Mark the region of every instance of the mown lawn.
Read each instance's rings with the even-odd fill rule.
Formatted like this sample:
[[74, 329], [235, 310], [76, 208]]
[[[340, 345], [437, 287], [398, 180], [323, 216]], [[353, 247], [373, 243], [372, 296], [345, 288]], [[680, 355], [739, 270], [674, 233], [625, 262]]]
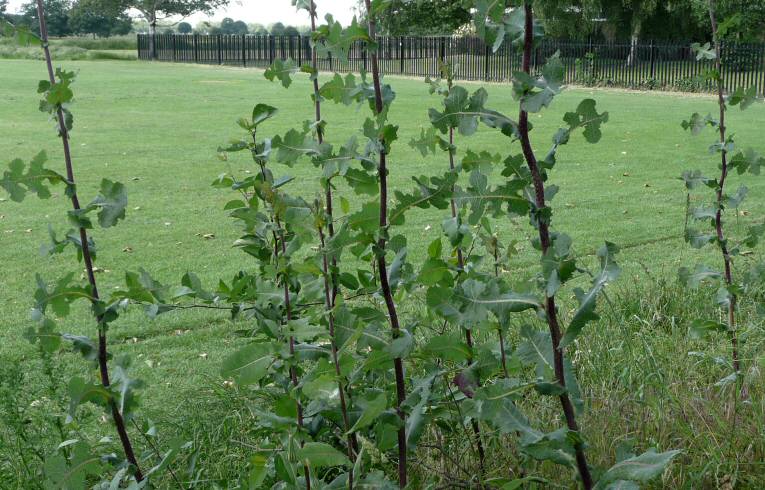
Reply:
[[[725, 357], [728, 350], [724, 339], [712, 345], [687, 340], [686, 329], [694, 311], [705, 308], [696, 295], [684, 300], [675, 285], [678, 267], [705, 259], [717, 266], [717, 256], [691, 250], [682, 239], [687, 194], [678, 176], [687, 168], [703, 168], [708, 175], [716, 173], [715, 157], [707, 152], [713, 133], [693, 139], [679, 125], [693, 112], [713, 112], [716, 101], [706, 96], [600, 90], [570, 89], [555, 100], [553, 107], [534, 119], [534, 144], [544, 154], [562, 117], [584, 97], [593, 97], [610, 115], [601, 143], [589, 146], [579, 134], [560, 153], [550, 181], [562, 189], [555, 199], [555, 228], [570, 234], [580, 255], [591, 255], [605, 239], [620, 245], [624, 273], [612, 290], [610, 314], [588, 328], [576, 355], [582, 385], [592, 405], [583, 423], [596, 463], [609, 463], [620, 440], [632, 437], [641, 445], [686, 449], [686, 456], [671, 469], [668, 484], [698, 488], [738, 479], [749, 489], [765, 483], [761, 464], [763, 443], [763, 391], [752, 386], [739, 429], [752, 439], [734, 444], [738, 459], [731, 457], [724, 434], [728, 395], [711, 385], [728, 372], [709, 359], [689, 356], [687, 352], [705, 350]], [[222, 208], [231, 194], [209, 186], [217, 175], [229, 169], [242, 174], [252, 163], [240, 155], [223, 164], [216, 156], [217, 147], [240, 133], [235, 121], [261, 102], [279, 107], [281, 114], [261, 131], [276, 135], [312, 117], [308, 81], [300, 78], [289, 91], [264, 79], [261, 71], [219, 67], [103, 61], [63, 63], [78, 73], [72, 146], [82, 200], [88, 201], [104, 175], [127, 184], [130, 202], [127, 219], [114, 229], [94, 230], [103, 291], [121, 284], [125, 271], [143, 267], [162, 282], [177, 284], [185, 271], [195, 271], [210, 288], [252, 263], [231, 245], [239, 233]], [[178, 435], [196, 440], [202, 448], [206, 479], [226, 479], [247, 467], [244, 421], [232, 415], [231, 400], [218, 373], [220, 361], [239, 340], [226, 313], [192, 312], [168, 314], [153, 322], [138, 311], [126, 315], [112, 326], [113, 351], [132, 355], [136, 374], [146, 381], [142, 410], [169, 438]], [[37, 249], [48, 240], [48, 223], [61, 232], [66, 231], [65, 198], [60, 192], [47, 202], [30, 199], [20, 205], [4, 199], [0, 202], [0, 365], [6, 365], [0, 384], [25, 383], [15, 396], [40, 412], [45, 388], [35, 350], [24, 339], [37, 273], [50, 280], [72, 269], [72, 256], [41, 257]], [[38, 110], [37, 80], [46, 77], [42, 62], [2, 60], [0, 64], [0, 155], [4, 167], [15, 156], [27, 160], [42, 148], [48, 151], [52, 168], [63, 169], [60, 146], [50, 122]], [[427, 109], [441, 104], [422, 81], [390, 77], [397, 96], [390, 119], [401, 128], [389, 162], [393, 190], [410, 188], [412, 175], [441, 173], [446, 163], [442, 157], [423, 158], [406, 143], [428, 124]], [[765, 154], [765, 106], [730, 112], [728, 124], [739, 141]], [[442, 213], [417, 211], [409, 217], [403, 231], [409, 240], [410, 260], [417, 262], [440, 228]], [[733, 234], [763, 220], [765, 185], [754, 178], [734, 176], [732, 186], [747, 184], [750, 198], [728, 220]], [[324, 104], [328, 140], [341, 144], [360, 127], [367, 112]], [[538, 261], [527, 242], [533, 229], [524, 220], [499, 222], [505, 239], [520, 238], [523, 252], [508, 266], [510, 273], [528, 274]], [[458, 138], [458, 146], [507, 154], [519, 152], [518, 145], [485, 128], [472, 138]], [[757, 317], [745, 317], [743, 324], [752, 330], [744, 355], [755, 370], [764, 337]], [[517, 108], [506, 85], [488, 85], [490, 107], [514, 116]], [[297, 177], [292, 189], [315, 189], [316, 169], [309, 162], [281, 171]], [[83, 305], [63, 323], [63, 330], [84, 334], [95, 332]], [[60, 357], [60, 377], [88, 369], [72, 354]], [[13, 448], [0, 447], [0, 470], [13, 474]], [[108, 425], [94, 418], [89, 429], [109, 433]], [[13, 381], [11, 370], [21, 370], [23, 377]], [[740, 261], [756, 261], [761, 252]], [[0, 425], [0, 435], [14, 427]]]

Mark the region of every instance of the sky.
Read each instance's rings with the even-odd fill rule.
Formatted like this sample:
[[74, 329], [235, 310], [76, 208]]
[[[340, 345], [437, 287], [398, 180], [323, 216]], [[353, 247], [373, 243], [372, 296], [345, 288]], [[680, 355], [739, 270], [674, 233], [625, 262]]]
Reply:
[[[289, 0], [231, 0], [229, 7], [216, 11], [212, 16], [213, 20], [218, 21], [225, 17], [230, 17], [236, 20], [242, 20], [248, 23], [258, 23], [266, 25], [276, 22], [281, 22], [287, 25], [305, 25], [309, 23], [305, 11], [297, 12]], [[332, 12], [336, 20], [344, 24], [349, 24], [354, 14], [353, 7], [357, 4], [356, 0], [316, 0], [320, 19], [323, 19], [327, 11]], [[8, 10], [12, 12], [16, 11], [29, 0], [10, 0]], [[186, 20], [193, 25], [200, 21], [208, 19], [206, 15], [197, 14]]]

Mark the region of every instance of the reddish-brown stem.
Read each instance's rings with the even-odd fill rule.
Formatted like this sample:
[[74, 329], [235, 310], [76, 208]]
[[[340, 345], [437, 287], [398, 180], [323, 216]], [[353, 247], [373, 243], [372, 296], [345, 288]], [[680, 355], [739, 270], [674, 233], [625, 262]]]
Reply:
[[[498, 331], [500, 346], [501, 363], [503, 372], [505, 378], [509, 378], [507, 367], [506, 354], [504, 342], [504, 337], [503, 332], [501, 326], [499, 326]], [[499, 277], [499, 269], [498, 254], [497, 245], [495, 242], [494, 247], [493, 255], [494, 259], [494, 267], [495, 277]]]
[[724, 262], [724, 278], [729, 290], [730, 298], [728, 306], [728, 324], [731, 343], [733, 368], [737, 374], [740, 370], [740, 363], [736, 330], [736, 310], [737, 296], [731, 287], [733, 283], [732, 276], [732, 261], [725, 241], [722, 214], [724, 202], [724, 186], [728, 172], [727, 152], [725, 147], [726, 143], [726, 135], [725, 114], [726, 110], [725, 89], [722, 73], [721, 51], [714, 0], [709, 0], [709, 12], [715, 49], [715, 60], [717, 72], [716, 80], [719, 111], [719, 131], [721, 147], [720, 151], [721, 159], [721, 172], [716, 196], [717, 208], [715, 219], [716, 232]]
[[[482, 474], [484, 472], [485, 462], [485, 452], [482, 441], [480, 427], [478, 423], [475, 419], [471, 419], [471, 424], [476, 440], [476, 446], [479, 458], [479, 463]], [[454, 157], [454, 128], [449, 127], [449, 164], [451, 172], [455, 170]], [[463, 252], [461, 247], [457, 247], [458, 274], [461, 274], [464, 270], [465, 265]], [[474, 344], [471, 329], [465, 327], [465, 337], [466, 343], [472, 355]], [[456, 219], [457, 215], [456, 202], [452, 196], [450, 200], [452, 218]], [[451, 78], [448, 84], [450, 92], [452, 88]], [[454, 185], [452, 185], [451, 190], [454, 194]], [[478, 383], [480, 386], [480, 379]], [[469, 361], [472, 363], [472, 359]]]
[[[293, 387], [297, 388], [298, 384], [297, 372], [294, 365], [295, 361], [295, 341], [294, 336], [290, 335], [288, 340], [289, 344], [289, 350], [292, 362], [289, 369], [289, 374]], [[286, 272], [283, 277], [283, 292], [286, 314], [286, 318], [288, 325], [292, 318], [292, 311], [289, 290], [289, 279]], [[278, 217], [275, 217], [275, 222], [279, 231], [279, 238], [278, 243], [280, 244], [282, 257], [286, 257], [286, 243], [285, 234]], [[296, 399], [297, 420], [299, 429], [304, 428], [303, 409], [302, 404], [299, 399]], [[309, 467], [304, 464], [304, 468], [307, 490], [311, 488]], [[278, 247], [275, 257], [278, 262]]]
[[[541, 212], [546, 207], [543, 181], [535, 155], [530, 142], [529, 133], [528, 113], [521, 109], [519, 117], [518, 130], [523, 154], [532, 176], [537, 212]], [[561, 330], [558, 319], [555, 299], [554, 295], [546, 298], [545, 305], [545, 311], [553, 348], [554, 371], [559, 384], [565, 389], [564, 358], [564, 352], [560, 346], [561, 336]], [[523, 69], [524, 73], [530, 73], [530, 63], [533, 46], [533, 11], [531, 1], [527, 0], [524, 2], [525, 16], [525, 26], [523, 60]], [[588, 490], [592, 488], [593, 482], [586, 459], [582, 443], [575, 443], [575, 454], [577, 466], [584, 488]], [[559, 397], [566, 421], [568, 429], [575, 432], [579, 431], [572, 402], [568, 396], [568, 392], [564, 391]], [[543, 257], [551, 245], [549, 225], [545, 218], [541, 217], [538, 220], [538, 230]]]
[[[401, 426], [398, 431], [398, 452], [399, 456], [398, 469], [399, 484], [400, 488], [406, 487], [408, 474], [407, 469], [407, 448], [405, 423], [406, 417], [402, 407], [406, 397], [406, 391], [402, 358], [394, 358], [394, 367], [396, 384], [397, 404], [396, 410], [401, 420]], [[386, 245], [386, 240], [382, 235], [377, 242], [377, 266], [380, 279], [381, 287], [394, 336], [399, 335], [400, 329], [398, 316], [392, 292], [388, 280], [387, 267], [385, 255]], [[384, 233], [387, 228], [387, 197], [388, 193], [386, 152], [383, 146], [379, 153], [379, 164], [380, 208], [379, 223], [380, 231]], [[373, 50], [371, 56], [372, 74], [375, 96], [375, 114], [380, 114], [384, 111], [377, 51]], [[376, 21], [371, 9], [370, 0], [364, 0], [368, 18], [368, 33], [372, 44], [376, 42]]]
[[[325, 253], [323, 259], [325, 293], [329, 293], [326, 305], [333, 351], [333, 358], [338, 379], [341, 402], [341, 407], [346, 433], [350, 428], [346, 399], [350, 401], [350, 394], [346, 393], [343, 385], [340, 381], [340, 365], [337, 356], [337, 347], [334, 330], [334, 315], [333, 310], [339, 290], [337, 278], [335, 274], [337, 263], [334, 257], [328, 262]], [[318, 60], [317, 49], [314, 45], [312, 52], [312, 66], [314, 73], [313, 88], [314, 94], [315, 120], [317, 124], [317, 138], [320, 145], [324, 140], [324, 135], [321, 123], [322, 119], [321, 112], [321, 99], [318, 78]], [[330, 239], [334, 236], [333, 209], [333, 198], [331, 182], [327, 179], [325, 194], [325, 211], [327, 219], [327, 232]], [[358, 443], [355, 433], [348, 434], [349, 454], [353, 462], [354, 454], [358, 454]], [[311, 0], [310, 9], [311, 32], [316, 32], [316, 19], [317, 15], [315, 2]], [[325, 239], [321, 226], [319, 230], [322, 249], [325, 249]], [[352, 488], [353, 475], [352, 470], [349, 474], [349, 488]], [[332, 271], [329, 266], [331, 262]]]
[[[126, 427], [123, 417], [114, 399], [109, 399], [110, 411], [128, 462], [135, 468], [135, 477], [137, 481], [143, 481], [143, 475], [135, 455]], [[59, 132], [62, 142], [68, 184], [72, 186], [71, 191], [71, 200], [74, 211], [81, 210], [75, 184], [75, 179], [69, 143], [69, 136], [63, 112], [59, 105], [57, 113]], [[109, 388], [110, 384], [108, 365], [107, 338], [102, 316], [97, 316], [99, 328], [98, 335], [98, 363], [101, 382], [104, 388]], [[87, 231], [82, 226], [79, 230], [83, 260], [85, 264], [88, 281], [92, 290], [92, 302], [100, 301], [94, 270], [92, 256], [89, 246]], [[41, 38], [49, 79], [51, 86], [55, 85], [56, 83], [49, 46], [47, 27], [42, 0], [37, 0], [37, 9]]]
[[[325, 238], [322, 226], [319, 226], [318, 230], [322, 249], [322, 263], [324, 278], [324, 286], [325, 304], [328, 314], [328, 322], [332, 357], [335, 370], [335, 374], [338, 380], [338, 387], [341, 411], [345, 431], [347, 435], [347, 452], [350, 460], [355, 462], [355, 455], [357, 451], [357, 446], [355, 434], [350, 432], [351, 427], [347, 409], [345, 385], [342, 381], [342, 375], [339, 362], [338, 349], [335, 333], [334, 315], [332, 311], [332, 302], [329, 272], [329, 262], [327, 258]], [[349, 471], [348, 482], [348, 489], [352, 490], [353, 486], [353, 471], [351, 467]]]

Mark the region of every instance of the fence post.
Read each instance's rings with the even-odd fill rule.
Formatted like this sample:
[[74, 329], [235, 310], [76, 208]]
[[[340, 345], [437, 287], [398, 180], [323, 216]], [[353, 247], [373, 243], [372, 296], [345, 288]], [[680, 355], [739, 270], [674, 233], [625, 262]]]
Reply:
[[652, 81], [655, 77], [655, 69], [654, 48], [654, 42], [653, 38], [650, 42], [650, 77]]
[[484, 70], [484, 80], [487, 81], [489, 80], [489, 61], [490, 49], [488, 45], [484, 42], [485, 46], [484, 47], [484, 61], [485, 65]]
[[400, 69], [399, 74], [404, 74], [404, 44], [403, 37], [399, 37], [399, 51]]
[[172, 58], [173, 62], [177, 61], [177, 56], [176, 39], [176, 35], [171, 33]]
[[241, 52], [242, 56], [242, 63], [243, 67], [246, 67], [246, 36], [247, 35], [243, 34], [241, 36], [242, 48]]
[[365, 41], [362, 45], [362, 53], [363, 67], [364, 71], [367, 71], [367, 55], [368, 45]]
[[297, 38], [298, 40], [298, 49], [297, 47], [298, 55], [298, 67], [302, 66], [302, 59], [303, 43], [303, 39], [301, 34], [299, 34]]
[[440, 39], [439, 52], [439, 58], [442, 64], [446, 64], [446, 38], [442, 36]]
[[275, 43], [275, 39], [274, 35], [269, 34], [268, 37], [269, 62], [269, 65], [273, 64], [274, 58]]
[[198, 63], [198, 34], [193, 34], [192, 37], [192, 41], [193, 59], [194, 63]]
[[218, 34], [216, 37], [217, 45], [217, 55], [218, 65], [222, 64], [222, 35]]

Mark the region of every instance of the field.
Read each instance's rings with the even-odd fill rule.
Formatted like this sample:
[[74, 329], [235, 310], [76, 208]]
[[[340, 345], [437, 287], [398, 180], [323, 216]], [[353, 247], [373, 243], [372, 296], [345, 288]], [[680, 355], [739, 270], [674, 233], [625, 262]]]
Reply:
[[[107, 38], [71, 37], [52, 39], [50, 44], [52, 56], [59, 60], [133, 60], [137, 58], [136, 49], [136, 35], [130, 35]], [[0, 59], [23, 59], [42, 60], [43, 56], [39, 47], [31, 46], [19, 46], [9, 38], [0, 38]]]
[[[742, 355], [750, 372], [749, 400], [740, 406], [737, 424], [730, 423], [731, 392], [714, 384], [729, 371], [715, 360], [728, 354], [728, 344], [722, 336], [713, 345], [688, 339], [687, 325], [710, 302], [682, 292], [677, 283], [677, 267], [703, 261], [717, 265], [718, 257], [690, 249], [682, 240], [687, 196], [678, 175], [687, 168], [716, 169], [714, 157], [706, 152], [712, 132], [693, 140], [679, 125], [693, 112], [714, 112], [715, 100], [706, 96], [571, 88], [534, 121], [534, 147], [544, 154], [563, 114], [585, 96], [596, 98], [600, 109], [611, 112], [601, 143], [592, 147], [583, 142], [563, 148], [550, 180], [562, 188], [555, 200], [555, 228], [570, 233], [579, 256], [590, 256], [605, 239], [619, 244], [623, 277], [610, 289], [602, 320], [589, 326], [574, 357], [589, 408], [581, 422], [594, 464], [610, 466], [621, 443], [634, 439], [637, 447], [685, 450], [656, 488], [761, 488], [765, 483], [764, 393], [762, 389], [763, 327], [750, 304], [742, 304], [747, 341]], [[235, 122], [258, 102], [278, 106], [281, 114], [261, 131], [282, 134], [298, 120], [311, 119], [307, 80], [300, 78], [289, 92], [265, 80], [258, 69], [105, 61], [72, 61], [64, 66], [78, 71], [72, 143], [81, 196], [93, 196], [102, 175], [127, 184], [130, 202], [126, 223], [112, 230], [94, 230], [103, 290], [120, 284], [126, 270], [146, 269], [162, 282], [178, 284], [184, 271], [194, 271], [210, 286], [253, 264], [230, 245], [240, 234], [221, 209], [231, 196], [209, 185], [228, 166], [241, 173], [252, 163], [239, 156], [224, 164], [216, 158], [216, 148], [238, 134]], [[221, 361], [241, 341], [235, 332], [239, 327], [223, 313], [192, 311], [167, 314], [152, 322], [138, 311], [122, 317], [110, 330], [114, 353], [130, 353], [137, 376], [146, 380], [141, 416], [155, 421], [163, 439], [193, 440], [199, 452], [196, 477], [205, 487], [232, 485], [246, 470], [249, 448], [256, 442], [248, 432], [248, 399], [225, 384], [218, 373]], [[47, 450], [55, 437], [33, 429], [28, 443], [19, 442], [8, 407], [27, 406], [26, 419], [43, 420], [47, 410], [65, 406], [65, 393], [51, 394], [36, 367], [40, 360], [22, 335], [27, 325], [36, 273], [54, 278], [69, 266], [71, 257], [42, 258], [36, 251], [48, 238], [47, 222], [62, 233], [67, 226], [59, 193], [48, 201], [0, 202], [0, 305], [0, 408], [0, 480], [16, 489], [29, 486], [19, 448], [26, 444]], [[61, 150], [50, 122], [38, 111], [37, 81], [45, 76], [42, 62], [0, 60], [0, 152], [4, 165], [15, 156], [26, 159], [46, 148], [54, 168], [61, 170]], [[442, 157], [424, 159], [406, 143], [428, 124], [427, 109], [441, 103], [420, 80], [389, 77], [398, 95], [389, 119], [400, 126], [390, 163], [392, 188], [409, 189], [411, 176], [438, 173], [447, 165]], [[728, 213], [731, 232], [739, 234], [765, 214], [765, 184], [735, 175], [733, 186], [746, 183], [750, 196], [741, 209]], [[765, 107], [757, 106], [746, 112], [730, 111], [729, 124], [740, 141], [765, 154]], [[435, 212], [419, 212], [405, 226], [413, 263], [420, 261], [443, 216]], [[506, 239], [519, 238], [523, 248], [506, 273], [525, 276], [538, 259], [528, 243], [531, 228], [521, 220], [497, 223]], [[328, 139], [343, 143], [364, 120], [360, 111], [325, 105]], [[506, 155], [520, 150], [485, 128], [459, 144]], [[514, 116], [517, 108], [506, 85], [487, 85], [490, 107]], [[89, 313], [83, 305], [65, 322], [66, 332], [93, 334]], [[55, 376], [85, 371], [84, 364], [73, 353], [60, 356]], [[94, 408], [80, 430], [105, 436], [111, 429]], [[285, 171], [296, 177], [295, 189], [312, 179], [316, 171], [307, 163]], [[551, 405], [534, 415], [549, 421], [556, 407]], [[738, 259], [742, 264], [763, 258], [758, 254]], [[471, 91], [481, 85], [465, 83]]]

